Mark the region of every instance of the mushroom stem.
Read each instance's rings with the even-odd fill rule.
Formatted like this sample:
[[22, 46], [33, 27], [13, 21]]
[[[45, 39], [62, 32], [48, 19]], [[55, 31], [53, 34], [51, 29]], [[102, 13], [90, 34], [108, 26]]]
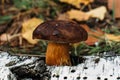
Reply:
[[69, 44], [67, 43], [59, 43], [49, 42], [48, 45], [46, 55], [46, 64], [51, 66], [54, 65], [71, 65], [71, 62], [69, 52]]

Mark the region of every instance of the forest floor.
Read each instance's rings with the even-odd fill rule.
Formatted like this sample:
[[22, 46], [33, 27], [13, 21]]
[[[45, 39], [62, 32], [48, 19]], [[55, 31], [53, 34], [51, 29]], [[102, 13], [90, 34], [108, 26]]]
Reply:
[[100, 53], [105, 52], [113, 52], [119, 54], [120, 52], [120, 17], [117, 13], [117, 7], [113, 8], [107, 4], [113, 4], [108, 0], [103, 1], [99, 0], [95, 0], [81, 1], [81, 0], [73, 4], [72, 2], [64, 0], [38, 0], [34, 1], [22, 0], [1, 0], [0, 3], [0, 51], [6, 51], [13, 54], [32, 54], [36, 55], [40, 54], [44, 54], [46, 51], [47, 42], [42, 40], [33, 40], [32, 37], [32, 33], [34, 29], [34, 27], [43, 22], [49, 20], [63, 20], [74, 21], [84, 28], [85, 28], [89, 35], [87, 40], [86, 41], [71, 45], [71, 52], [75, 55], [88, 55]]

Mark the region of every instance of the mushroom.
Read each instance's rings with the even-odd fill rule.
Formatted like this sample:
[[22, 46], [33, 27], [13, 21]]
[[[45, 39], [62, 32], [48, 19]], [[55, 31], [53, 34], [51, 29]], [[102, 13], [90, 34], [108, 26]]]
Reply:
[[36, 29], [33, 32], [33, 39], [41, 39], [49, 41], [48, 44], [47, 50], [46, 53], [46, 64], [51, 66], [54, 65], [72, 65], [71, 62], [69, 51], [69, 47], [70, 43], [76, 43], [78, 42], [87, 40], [88, 35], [86, 31], [81, 27], [80, 26], [80, 25], [74, 22], [69, 21], [57, 20], [50, 20], [52, 21], [48, 21], [41, 23], [43, 24], [38, 25]]

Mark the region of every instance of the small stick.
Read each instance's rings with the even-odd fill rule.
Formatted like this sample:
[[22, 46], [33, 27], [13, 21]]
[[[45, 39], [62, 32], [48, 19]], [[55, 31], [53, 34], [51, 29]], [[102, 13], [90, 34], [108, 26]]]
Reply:
[[24, 56], [37, 57], [45, 57], [45, 55], [40, 55], [28, 54], [10, 54], [13, 56]]

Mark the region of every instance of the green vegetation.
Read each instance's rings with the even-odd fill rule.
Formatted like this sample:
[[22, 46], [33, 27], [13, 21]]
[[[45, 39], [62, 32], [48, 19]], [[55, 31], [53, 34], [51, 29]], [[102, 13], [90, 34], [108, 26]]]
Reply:
[[[2, 12], [2, 15], [0, 15], [0, 25], [7, 24], [9, 21], [14, 20], [12, 26], [18, 26], [19, 22], [21, 22], [25, 20], [26, 19], [34, 17], [41, 18], [43, 20], [47, 20], [56, 19], [58, 15], [63, 13], [62, 12], [72, 9], [76, 9], [76, 8], [68, 4], [62, 3], [58, 1], [60, 0], [12, 0], [12, 3], [11, 0], [1, 0], [6, 2], [2, 3], [1, 1], [0, 5], [3, 7], [0, 8], [4, 11], [0, 11]], [[115, 41], [110, 42], [106, 40], [102, 40], [102, 41], [97, 44], [99, 45], [94, 45], [90, 46], [85, 44], [84, 42], [79, 44], [78, 46], [74, 47], [72, 45], [71, 52], [72, 54], [77, 55], [90, 55], [104, 52], [108, 52], [112, 51], [118, 54], [120, 54], [120, 42], [113, 42]], [[44, 54], [46, 50], [47, 42], [45, 41], [39, 41], [39, 43], [35, 45], [29, 45], [31, 44], [25, 45], [27, 44], [20, 46], [12, 46], [11, 47], [10, 42], [5, 42], [5, 44], [0, 43], [0, 50], [9, 51], [7, 52], [14, 53], [21, 53], [28, 54], [26, 53], [33, 54]], [[111, 33], [116, 35], [120, 35], [120, 28], [118, 27], [116, 27], [115, 23], [111, 21], [110, 23], [105, 23], [110, 26], [102, 26], [101, 30], [107, 33]], [[10, 28], [7, 32], [6, 30], [7, 34], [8, 33], [10, 32]], [[75, 21], [79, 23], [81, 22], [77, 21]], [[5, 5], [7, 5], [8, 6], [3, 6]], [[20, 30], [17, 31], [20, 32]], [[11, 25], [9, 26], [10, 27], [11, 27]], [[87, 10], [86, 8], [85, 10]], [[19, 26], [21, 26], [20, 24]], [[12, 32], [11, 34], [13, 34]]]

